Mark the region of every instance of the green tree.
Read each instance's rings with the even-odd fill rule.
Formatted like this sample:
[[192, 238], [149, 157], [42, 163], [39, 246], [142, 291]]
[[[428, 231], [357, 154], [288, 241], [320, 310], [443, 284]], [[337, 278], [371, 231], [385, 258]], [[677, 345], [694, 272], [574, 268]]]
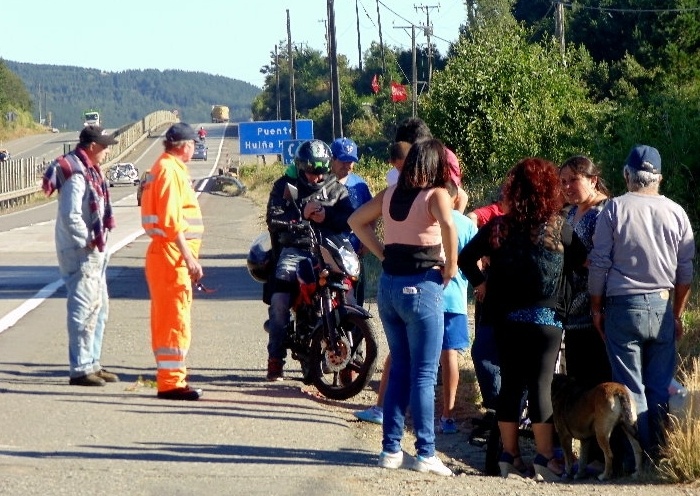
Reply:
[[482, 12], [477, 28], [471, 28], [453, 48], [454, 52], [445, 69], [434, 76], [432, 90], [421, 102], [421, 113], [435, 133], [462, 158], [462, 168], [471, 190], [491, 190], [516, 161], [526, 156], [541, 156], [559, 162], [571, 154], [590, 152], [591, 144], [605, 137], [607, 130], [598, 126], [609, 106], [593, 104], [588, 97], [588, 90], [579, 77], [581, 68], [594, 64], [583, 50], [572, 53], [567, 68], [562, 65], [558, 48], [551, 42], [529, 43], [527, 31], [512, 19], [505, 18], [499, 9]]
[[5, 112], [10, 110], [31, 112], [32, 106], [32, 101], [30, 95], [20, 77], [9, 69], [3, 60], [0, 58], [0, 108]]

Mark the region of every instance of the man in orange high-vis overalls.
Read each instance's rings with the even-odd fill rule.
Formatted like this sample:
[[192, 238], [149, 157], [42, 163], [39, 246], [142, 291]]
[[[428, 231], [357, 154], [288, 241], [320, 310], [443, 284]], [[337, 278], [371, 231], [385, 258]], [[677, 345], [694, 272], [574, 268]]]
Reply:
[[192, 283], [197, 281], [204, 275], [198, 257], [203, 230], [202, 215], [186, 164], [191, 159], [198, 136], [192, 127], [184, 123], [177, 123], [170, 127], [166, 133], [164, 142], [165, 150], [150, 169], [143, 188], [141, 208], [142, 224], [151, 241], [146, 256], [145, 271], [151, 298], [151, 324], [152, 346], [157, 365], [157, 385], [159, 398], [177, 400], [199, 400], [203, 390], [191, 388], [186, 381], [187, 370], [185, 360], [191, 341], [191, 319]]

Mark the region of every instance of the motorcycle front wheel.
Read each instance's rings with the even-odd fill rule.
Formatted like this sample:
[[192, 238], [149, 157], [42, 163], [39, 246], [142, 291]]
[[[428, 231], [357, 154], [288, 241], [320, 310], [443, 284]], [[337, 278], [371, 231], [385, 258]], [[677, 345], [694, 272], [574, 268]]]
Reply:
[[365, 319], [358, 315], [349, 314], [341, 322], [337, 329], [339, 340], [336, 347], [332, 347], [323, 333], [317, 333], [312, 340], [309, 364], [312, 381], [321, 394], [331, 399], [344, 400], [354, 396], [364, 389], [372, 378], [376, 369], [376, 365], [378, 350], [377, 345], [376, 332], [372, 319]]

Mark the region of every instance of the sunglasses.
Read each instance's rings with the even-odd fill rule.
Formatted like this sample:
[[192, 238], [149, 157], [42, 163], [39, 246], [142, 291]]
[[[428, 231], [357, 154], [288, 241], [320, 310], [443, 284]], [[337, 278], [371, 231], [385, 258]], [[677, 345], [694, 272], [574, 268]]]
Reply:
[[195, 290], [202, 293], [206, 294], [210, 294], [216, 292], [216, 289], [212, 289], [208, 288], [201, 283], [201, 281], [197, 281], [194, 285]]
[[319, 166], [315, 167], [310, 167], [306, 169], [306, 172], [313, 175], [322, 175], [328, 173], [329, 171], [328, 167], [324, 166]]

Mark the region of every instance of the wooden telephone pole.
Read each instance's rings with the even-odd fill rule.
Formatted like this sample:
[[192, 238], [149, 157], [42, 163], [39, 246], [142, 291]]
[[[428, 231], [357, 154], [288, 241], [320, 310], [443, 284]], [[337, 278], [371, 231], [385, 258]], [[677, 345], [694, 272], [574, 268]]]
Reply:
[[424, 27], [424, 33], [427, 39], [428, 55], [428, 71], [427, 78], [428, 88], [430, 87], [430, 83], [432, 74], [432, 61], [433, 57], [432, 46], [430, 39], [432, 32], [432, 26], [430, 22], [430, 10], [435, 9], [439, 9], [439, 4], [437, 5], [414, 5], [415, 10], [417, 11], [420, 9], [425, 11], [426, 15], [426, 23]]
[[290, 84], [290, 110], [291, 132], [291, 138], [295, 140], [297, 135], [296, 130], [296, 113], [295, 90], [292, 43], [291, 32], [291, 25], [289, 9], [286, 10], [287, 16], [288, 61]]
[[562, 1], [557, 1], [555, 11], [555, 36], [559, 44], [561, 57], [562, 57], [562, 62], [566, 67], [565, 50], [565, 25], [564, 6]]
[[331, 65], [332, 108], [333, 116], [333, 138], [342, 137], [343, 133], [341, 106], [340, 90], [339, 81], [335, 23], [334, 0], [327, 0], [328, 20], [328, 28]]
[[417, 66], [416, 43], [415, 25], [408, 26], [394, 26], [394, 28], [399, 29], [411, 29], [412, 49], [412, 117], [416, 118], [417, 112]]

